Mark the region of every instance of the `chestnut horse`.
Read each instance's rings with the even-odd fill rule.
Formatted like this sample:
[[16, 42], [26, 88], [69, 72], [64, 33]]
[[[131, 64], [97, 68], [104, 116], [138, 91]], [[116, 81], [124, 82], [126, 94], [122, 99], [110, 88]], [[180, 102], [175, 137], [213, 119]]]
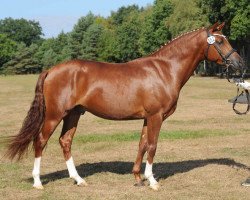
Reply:
[[143, 156], [147, 151], [147, 159], [145, 171], [145, 176], [148, 180], [151, 188], [157, 190], [159, 186], [152, 173], [153, 160], [156, 151], [158, 138], [161, 126], [165, 119], [175, 112], [179, 95], [181, 89], [193, 73], [199, 63], [203, 60], [213, 61], [220, 64], [237, 69], [243, 68], [243, 62], [241, 57], [234, 51], [226, 38], [221, 32], [224, 25], [216, 23], [209, 28], [202, 28], [185, 34], [173, 40], [151, 55], [128, 62], [119, 64], [98, 62], [82, 60], [73, 60], [55, 66], [48, 70], [41, 73], [38, 79], [35, 92], [35, 97], [33, 102], [21, 129], [18, 134], [11, 139], [8, 150], [7, 155], [12, 159], [16, 157], [20, 160], [28, 148], [29, 144], [33, 141], [35, 156], [34, 168], [33, 169], [34, 187], [38, 189], [43, 188], [40, 178], [40, 167], [42, 152], [48, 140], [53, 133], [58, 124], [63, 120], [63, 126], [59, 141], [63, 151], [70, 177], [74, 179], [78, 185], [87, 185], [84, 179], [81, 178], [77, 172], [71, 154], [71, 146], [73, 137], [76, 130], [79, 118], [87, 111], [99, 117], [112, 120], [123, 120], [142, 119], [144, 120], [138, 152], [133, 168], [133, 172], [136, 181], [136, 185], [143, 185], [140, 173]]

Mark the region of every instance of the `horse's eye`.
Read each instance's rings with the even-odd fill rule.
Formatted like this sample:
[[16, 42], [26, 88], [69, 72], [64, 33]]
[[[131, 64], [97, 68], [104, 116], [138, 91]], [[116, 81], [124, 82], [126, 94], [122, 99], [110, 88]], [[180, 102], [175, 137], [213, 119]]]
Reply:
[[223, 44], [223, 40], [221, 40], [219, 41], [218, 42], [219, 45]]

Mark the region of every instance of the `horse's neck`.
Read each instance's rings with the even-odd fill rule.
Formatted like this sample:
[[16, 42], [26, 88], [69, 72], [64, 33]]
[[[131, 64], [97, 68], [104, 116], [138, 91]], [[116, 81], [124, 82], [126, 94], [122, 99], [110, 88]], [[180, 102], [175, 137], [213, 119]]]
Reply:
[[161, 49], [152, 56], [154, 56], [159, 59], [163, 60], [166, 62], [166, 66], [162, 67], [166, 69], [166, 73], [170, 74], [169, 73], [169, 70], [171, 70], [171, 74], [175, 77], [176, 83], [180, 85], [180, 87], [184, 87], [183, 86], [188, 80], [191, 76], [196, 68], [201, 61], [204, 60], [204, 49], [206, 46], [204, 42], [206, 39], [203, 33], [201, 32], [195, 33], [194, 31], [194, 33], [182, 38], [179, 38], [178, 41], [175, 41], [171, 44], [167, 45]]

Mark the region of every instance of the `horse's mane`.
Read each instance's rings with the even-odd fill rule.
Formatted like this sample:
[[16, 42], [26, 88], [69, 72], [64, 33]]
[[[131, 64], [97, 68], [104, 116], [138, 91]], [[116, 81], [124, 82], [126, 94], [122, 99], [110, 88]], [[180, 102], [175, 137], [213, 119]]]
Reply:
[[180, 34], [175, 37], [167, 42], [158, 49], [151, 53], [150, 55], [153, 55], [158, 52], [163, 48], [171, 44], [175, 41], [179, 40], [179, 39], [183, 38], [183, 37], [195, 32], [202, 30], [203, 30], [206, 28], [204, 27], [196, 29], [194, 29], [194, 30], [183, 33]]

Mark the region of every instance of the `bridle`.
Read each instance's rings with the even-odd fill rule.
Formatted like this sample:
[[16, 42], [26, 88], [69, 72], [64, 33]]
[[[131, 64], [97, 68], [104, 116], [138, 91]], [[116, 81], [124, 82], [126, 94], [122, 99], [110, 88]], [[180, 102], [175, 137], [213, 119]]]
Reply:
[[[232, 64], [233, 65], [232, 61], [228, 59], [236, 50], [232, 48], [229, 52], [224, 55], [221, 50], [220, 45], [217, 41], [216, 42], [215, 36], [219, 36], [225, 38], [227, 37], [221, 34], [211, 34], [207, 29], [207, 41], [208, 45], [205, 54], [205, 59], [208, 60], [208, 55], [210, 46], [213, 45], [221, 57], [224, 65], [226, 66], [226, 77], [229, 83], [235, 83], [236, 78], [232, 80], [234, 81], [230, 81], [229, 72], [229, 68]], [[250, 97], [248, 90], [244, 89], [239, 95], [239, 86], [237, 89], [237, 95], [233, 103], [233, 109], [235, 113], [240, 115], [247, 114], [250, 109]], [[237, 110], [236, 109], [235, 107], [237, 103], [237, 99], [241, 96], [245, 94], [244, 93], [246, 94], [248, 104], [247, 108], [245, 112], [241, 112]], [[244, 78], [246, 71], [247, 70], [244, 70], [240, 79], [238, 79], [238, 82], [244, 82]]]
[[205, 55], [206, 60], [208, 60], [208, 56], [209, 50], [211, 45], [213, 45], [221, 57], [224, 65], [226, 66], [226, 70], [228, 74], [229, 70], [229, 66], [233, 65], [232, 61], [228, 59], [235, 51], [236, 53], [236, 50], [232, 48], [228, 53], [224, 55], [222, 52], [221, 48], [219, 46], [220, 44], [216, 41], [215, 36], [220, 36], [224, 38], [226, 38], [227, 37], [221, 34], [212, 34], [207, 30], [206, 29], [207, 33], [207, 41], [208, 45], [206, 50]]
[[[214, 33], [216, 34], [212, 34], [207, 30], [206, 29], [207, 35], [207, 41], [208, 45], [206, 50], [205, 53], [205, 59], [208, 60], [208, 56], [210, 47], [211, 46], [213, 45], [221, 57], [222, 59], [223, 64], [227, 67], [226, 68], [225, 72], [227, 80], [232, 83], [232, 81], [230, 81], [230, 74], [229, 67], [232, 66], [233, 66], [233, 64], [231, 60], [229, 58], [234, 52], [238, 52], [236, 50], [232, 48], [231, 50], [224, 55], [220, 47], [220, 43], [216, 41], [215, 36], [219, 36], [225, 38], [226, 40], [226, 36], [225, 35]], [[247, 70], [244, 70], [241, 78], [243, 83], [245, 81], [243, 80], [246, 72], [246, 71]]]

